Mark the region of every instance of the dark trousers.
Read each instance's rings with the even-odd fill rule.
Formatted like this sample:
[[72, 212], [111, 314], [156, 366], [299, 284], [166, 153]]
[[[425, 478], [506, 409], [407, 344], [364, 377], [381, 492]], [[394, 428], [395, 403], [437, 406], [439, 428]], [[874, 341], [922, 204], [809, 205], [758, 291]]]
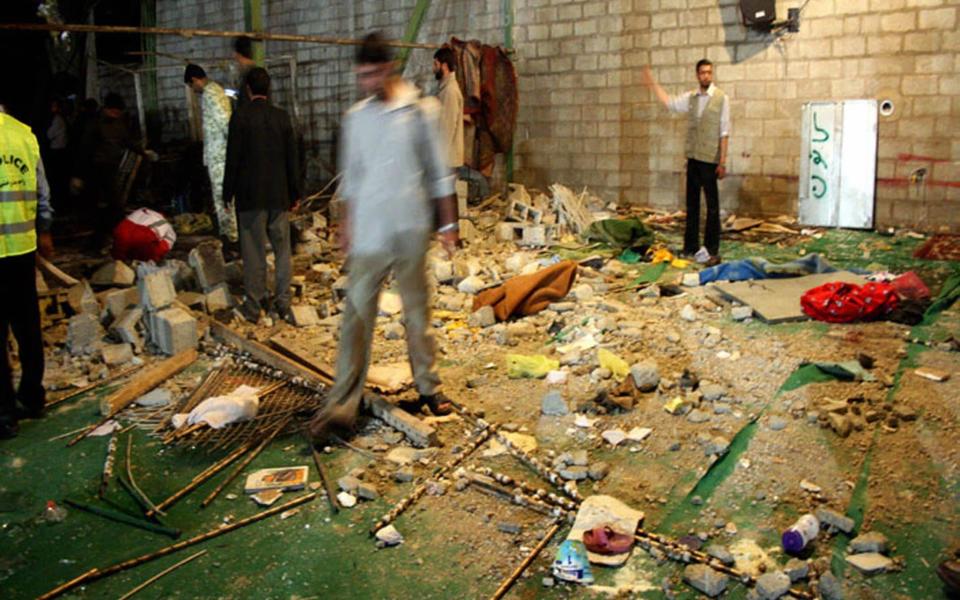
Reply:
[[688, 159], [687, 169], [686, 196], [686, 217], [684, 241], [684, 253], [695, 253], [699, 248], [700, 197], [702, 188], [705, 196], [707, 211], [703, 246], [707, 249], [711, 256], [719, 255], [720, 231], [720, 212], [716, 170], [717, 164], [704, 162], [693, 159]]
[[[0, 258], [0, 279], [7, 287], [8, 293], [0, 295], [0, 338], [3, 342], [0, 363], [0, 421], [16, 422], [16, 404], [17, 398], [28, 412], [40, 412], [45, 404], [45, 391], [42, 384], [44, 369], [43, 349], [35, 270], [35, 251], [24, 255]], [[21, 376], [18, 393], [14, 392], [11, 369], [8, 354], [8, 334], [11, 329], [17, 342], [21, 367]]]
[[275, 261], [275, 282], [274, 291], [276, 308], [281, 311], [289, 308], [291, 301], [290, 287], [292, 276], [292, 269], [290, 227], [287, 211], [271, 209], [237, 211], [240, 249], [243, 263], [244, 285], [247, 298], [258, 308], [270, 309], [263, 305], [267, 297], [266, 265], [266, 247], [268, 238], [273, 249]]

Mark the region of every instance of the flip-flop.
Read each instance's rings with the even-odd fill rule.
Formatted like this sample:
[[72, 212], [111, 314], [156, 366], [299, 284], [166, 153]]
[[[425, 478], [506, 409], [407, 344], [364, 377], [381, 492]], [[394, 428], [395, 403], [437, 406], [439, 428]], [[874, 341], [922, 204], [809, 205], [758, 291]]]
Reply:
[[621, 554], [630, 551], [633, 545], [634, 540], [632, 536], [614, 531], [609, 525], [602, 525], [594, 528], [583, 533], [583, 541], [588, 551], [598, 554], [607, 555]]

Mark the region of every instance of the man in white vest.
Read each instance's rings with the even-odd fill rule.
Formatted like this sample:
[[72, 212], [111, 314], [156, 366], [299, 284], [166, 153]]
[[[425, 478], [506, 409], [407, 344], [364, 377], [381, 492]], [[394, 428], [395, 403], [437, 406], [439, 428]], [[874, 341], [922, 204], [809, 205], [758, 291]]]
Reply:
[[[687, 168], [686, 217], [683, 254], [688, 255], [699, 255], [698, 259], [710, 265], [719, 264], [720, 213], [717, 180], [725, 178], [730, 124], [729, 97], [713, 84], [713, 65], [708, 59], [702, 59], [695, 65], [699, 88], [671, 97], [656, 81], [649, 67], [644, 67], [643, 76], [644, 82], [669, 111], [688, 114], [686, 145]], [[706, 198], [707, 212], [703, 245], [699, 245], [699, 221], [701, 188]]]

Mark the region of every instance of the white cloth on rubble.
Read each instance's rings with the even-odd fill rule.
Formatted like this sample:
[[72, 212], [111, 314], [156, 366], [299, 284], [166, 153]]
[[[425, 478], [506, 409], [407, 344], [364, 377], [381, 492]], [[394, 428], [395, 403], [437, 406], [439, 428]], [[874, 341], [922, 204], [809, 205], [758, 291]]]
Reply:
[[241, 385], [229, 394], [209, 398], [203, 401], [188, 414], [175, 414], [171, 420], [175, 428], [204, 422], [214, 429], [219, 429], [229, 424], [248, 420], [253, 418], [257, 413], [259, 406], [259, 388], [246, 385]]

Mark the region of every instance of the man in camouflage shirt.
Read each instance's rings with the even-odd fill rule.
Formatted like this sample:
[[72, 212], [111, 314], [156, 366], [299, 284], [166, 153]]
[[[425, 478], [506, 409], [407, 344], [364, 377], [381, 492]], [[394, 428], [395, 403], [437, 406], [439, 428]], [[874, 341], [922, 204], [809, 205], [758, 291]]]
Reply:
[[191, 64], [186, 67], [184, 81], [195, 92], [201, 95], [203, 141], [203, 160], [209, 174], [214, 207], [221, 235], [231, 242], [237, 242], [238, 236], [236, 216], [232, 199], [222, 198], [222, 190], [225, 168], [228, 130], [231, 114], [231, 104], [222, 87], [207, 77], [205, 72], [199, 65]]

